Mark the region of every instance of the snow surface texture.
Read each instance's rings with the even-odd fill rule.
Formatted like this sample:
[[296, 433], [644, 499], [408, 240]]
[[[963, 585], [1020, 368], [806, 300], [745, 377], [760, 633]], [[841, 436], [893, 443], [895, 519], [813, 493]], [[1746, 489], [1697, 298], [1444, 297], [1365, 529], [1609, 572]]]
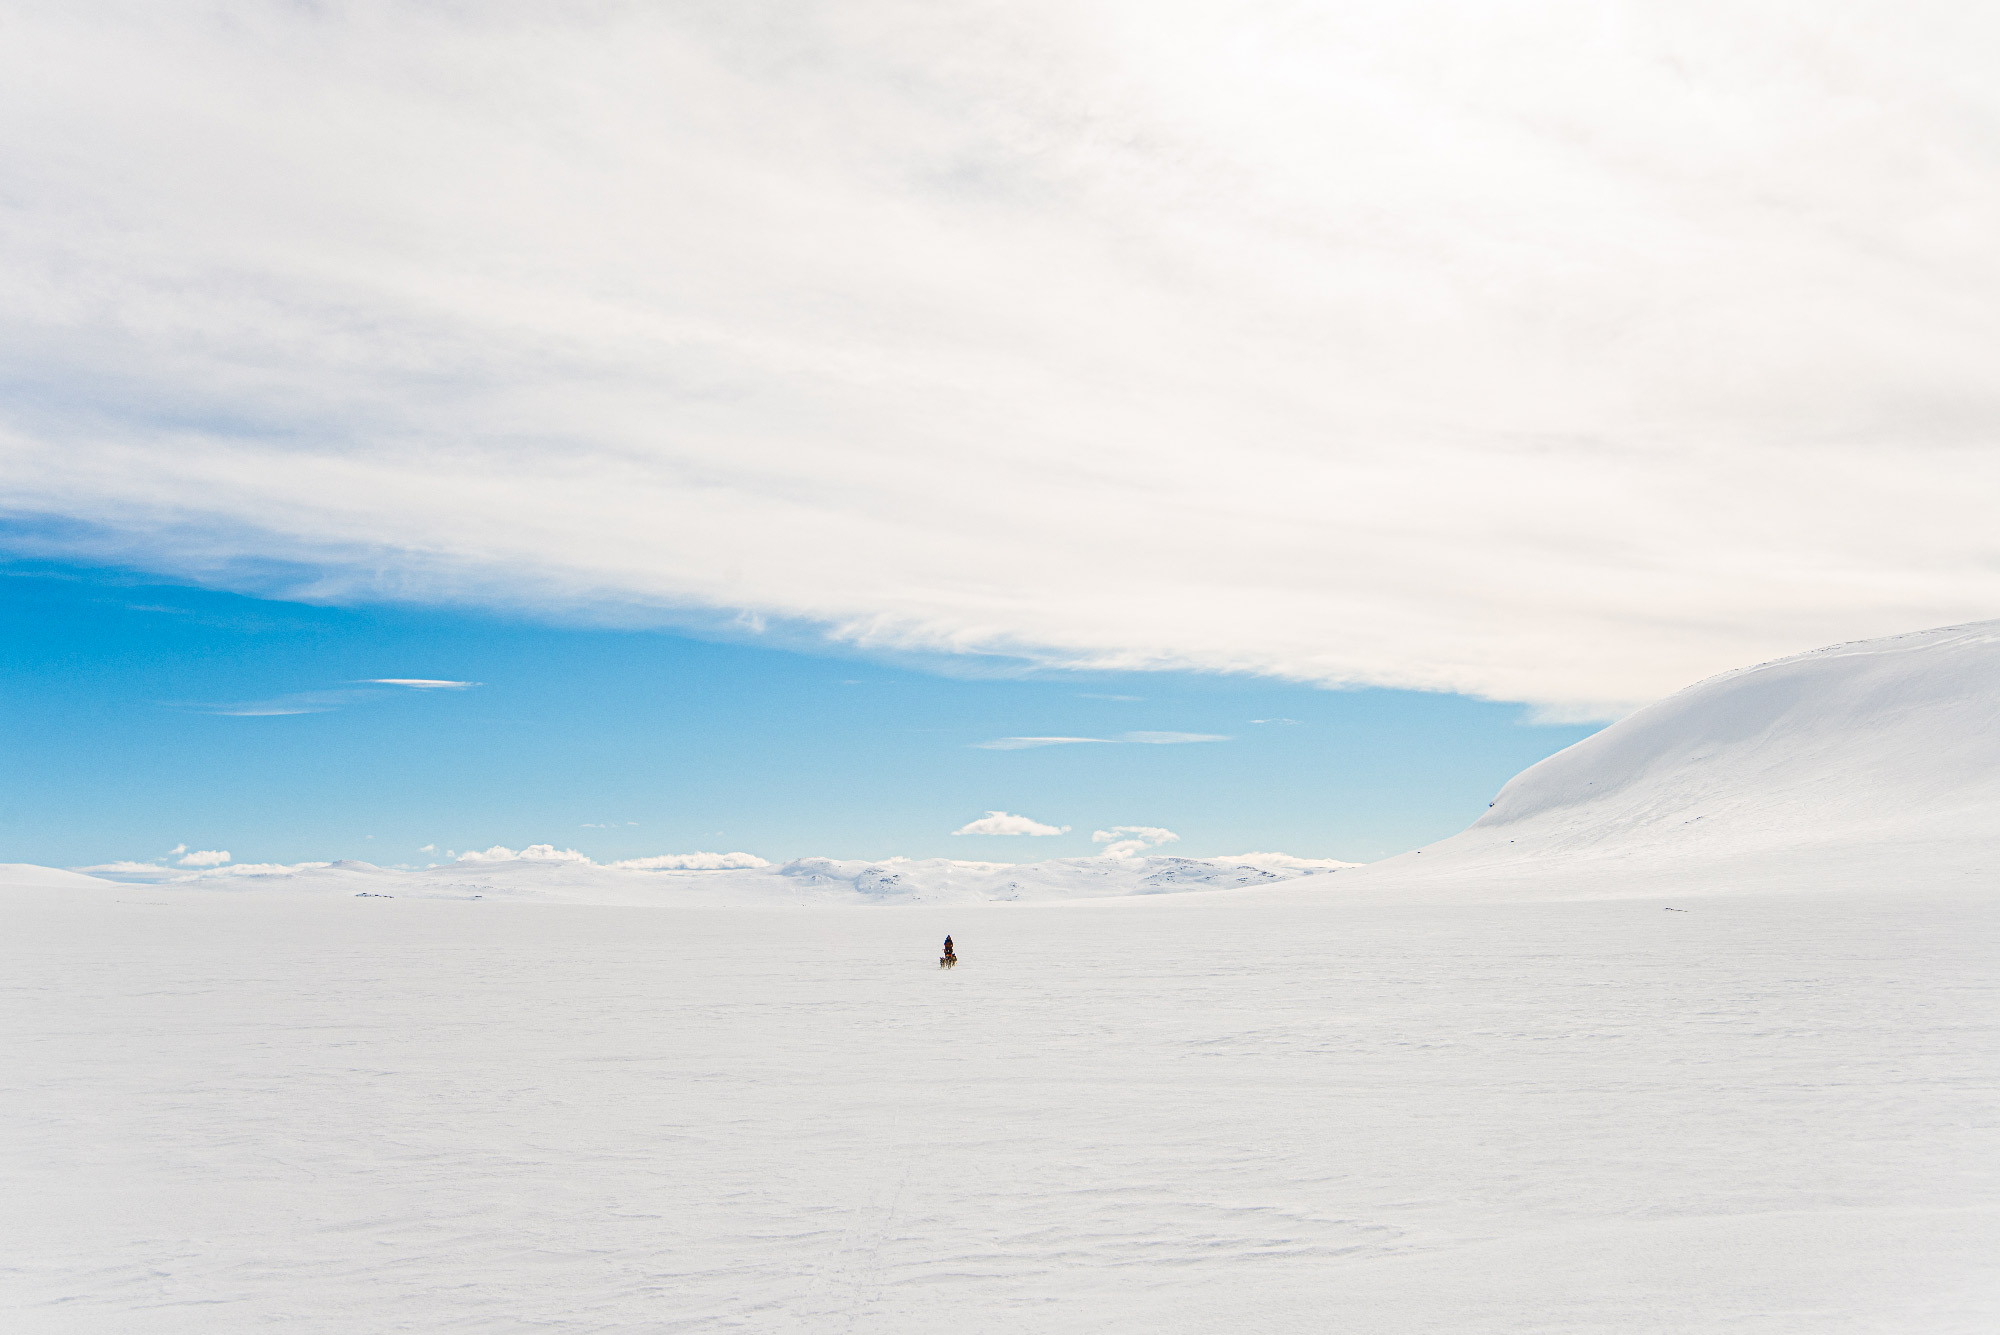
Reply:
[[[1433, 1332], [1992, 1332], [2000, 1323], [2000, 859], [1996, 625], [1840, 647], [1703, 682], [1521, 775], [1469, 832], [1372, 868], [1235, 885], [1221, 864], [1157, 858], [1015, 866], [809, 862], [740, 871], [661, 874], [521, 857], [405, 873], [352, 864], [134, 886], [21, 866], [0, 869], [0, 1174], [0, 1325], [56, 1333], [288, 1330]], [[1027, 875], [1044, 901], [986, 902]], [[963, 964], [935, 967], [948, 930]]]
[[[2, 892], [0, 1074], [0, 1328], [49, 1334], [386, 1331], [1211, 1332], [1991, 1332], [2000, 1318], [1995, 1123], [1997, 914], [1991, 893], [1713, 897], [1680, 914], [1640, 900], [1431, 906], [1347, 899], [1304, 883], [1268, 890], [1022, 905], [792, 910], [645, 908], [341, 897], [157, 887]], [[944, 973], [934, 957], [949, 930], [964, 962]]]

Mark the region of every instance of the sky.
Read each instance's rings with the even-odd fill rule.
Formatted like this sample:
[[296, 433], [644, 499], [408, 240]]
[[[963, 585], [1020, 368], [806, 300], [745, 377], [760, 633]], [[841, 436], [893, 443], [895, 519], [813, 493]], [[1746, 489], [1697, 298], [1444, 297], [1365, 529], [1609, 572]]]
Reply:
[[1360, 862], [1435, 840], [1469, 824], [1511, 774], [1592, 730], [1528, 722], [1523, 709], [1444, 694], [1371, 689], [1339, 691], [1248, 676], [1037, 669], [1017, 662], [896, 663], [645, 630], [580, 627], [417, 606], [330, 607], [244, 597], [98, 568], [19, 562], [0, 571], [0, 720], [0, 860], [78, 867], [152, 862], [171, 872], [208, 865], [350, 859], [421, 866], [469, 851], [547, 843], [600, 861], [739, 851], [758, 858], [936, 856], [1006, 862], [1151, 851], [1202, 856], [1261, 851]]
[[[0, 78], [0, 558], [343, 613], [567, 629], [571, 643], [764, 646], [773, 662], [877, 663], [926, 679], [978, 678], [993, 662], [1329, 701], [1409, 700], [1394, 716], [1598, 724], [1715, 672], [1841, 641], [1993, 617], [2000, 608], [2000, 248], [2000, 12], [1952, 2], [1541, 3], [1102, 0], [489, 4], [10, 0]], [[1243, 744], [1093, 742], [1023, 749], [1020, 765], [1183, 765]], [[406, 688], [396, 710], [492, 709], [506, 674], [479, 688]], [[1159, 721], [1125, 730], [1239, 732], [1240, 724]], [[822, 736], [812, 724], [783, 761], [806, 772]]]

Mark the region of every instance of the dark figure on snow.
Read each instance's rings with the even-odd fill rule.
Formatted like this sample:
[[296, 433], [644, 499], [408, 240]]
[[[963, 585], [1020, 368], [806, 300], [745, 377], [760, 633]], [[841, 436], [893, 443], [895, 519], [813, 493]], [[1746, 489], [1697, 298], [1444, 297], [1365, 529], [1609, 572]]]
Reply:
[[943, 954], [940, 960], [940, 966], [946, 968], [955, 967], [956, 961], [952, 939], [948, 934], [944, 942]]

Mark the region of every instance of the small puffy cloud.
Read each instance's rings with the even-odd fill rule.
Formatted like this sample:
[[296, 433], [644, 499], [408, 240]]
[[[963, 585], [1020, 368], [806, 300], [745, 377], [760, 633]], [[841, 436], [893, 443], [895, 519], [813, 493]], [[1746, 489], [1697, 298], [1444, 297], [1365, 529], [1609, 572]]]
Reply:
[[436, 679], [386, 679], [367, 679], [369, 684], [387, 685], [422, 690], [462, 690], [474, 688], [483, 684], [479, 682]]
[[231, 853], [225, 850], [204, 850], [190, 852], [180, 858], [177, 865], [185, 867], [216, 867], [231, 861]]
[[999, 738], [974, 744], [976, 749], [1002, 750], [1017, 750], [1049, 746], [1083, 744], [1108, 744], [1113, 739], [1089, 737], [1055, 736], [1021, 736]]
[[1097, 843], [1110, 843], [1125, 838], [1138, 838], [1152, 844], [1162, 844], [1179, 841], [1180, 835], [1163, 827], [1117, 826], [1107, 830], [1093, 831], [1092, 840]]
[[427, 853], [432, 853], [436, 851], [434, 844], [427, 844], [421, 847], [416, 851]]
[[174, 849], [170, 850], [167, 856], [178, 856], [187, 852], [187, 847], [184, 843], [176, 844]]
[[984, 818], [975, 820], [952, 832], [954, 835], [1055, 836], [1069, 832], [1070, 826], [1058, 827], [1041, 823], [1025, 816], [1010, 814], [1003, 811], [989, 811]]
[[607, 864], [614, 868], [645, 871], [658, 870], [676, 870], [699, 871], [765, 868], [771, 865], [765, 858], [739, 851], [727, 853], [699, 852], [648, 857], [617, 861]]
[[535, 844], [517, 851], [503, 846], [496, 845], [484, 851], [470, 850], [457, 856], [457, 861], [477, 863], [482, 862], [523, 861], [562, 862], [595, 865], [591, 858], [573, 849], [557, 849], [551, 844]]
[[1093, 842], [1108, 845], [1103, 851], [1104, 856], [1116, 859], [1129, 858], [1154, 847], [1179, 841], [1180, 835], [1163, 827], [1116, 826], [1106, 830], [1096, 830], [1092, 836]]
[[1228, 735], [1206, 734], [1171, 731], [1135, 731], [1121, 734], [1119, 741], [1132, 744], [1165, 745], [1226, 741], [1231, 739]]
[[1249, 720], [1254, 725], [1299, 725], [1302, 721], [1295, 719], [1284, 717], [1260, 719]]

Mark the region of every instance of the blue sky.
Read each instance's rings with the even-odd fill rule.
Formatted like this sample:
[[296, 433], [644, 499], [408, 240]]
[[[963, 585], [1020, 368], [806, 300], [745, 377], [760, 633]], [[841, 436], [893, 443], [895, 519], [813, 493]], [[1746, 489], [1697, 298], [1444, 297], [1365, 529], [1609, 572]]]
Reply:
[[[446, 850], [548, 842], [604, 859], [697, 851], [747, 851], [767, 858], [945, 856], [1011, 861], [1093, 853], [1092, 831], [1120, 824], [1168, 827], [1183, 837], [1167, 850], [1197, 856], [1260, 850], [1365, 861], [1435, 840], [1469, 823], [1510, 775], [1592, 730], [1525, 723], [1523, 708], [1445, 694], [1379, 689], [1330, 690], [1232, 674], [1067, 672], [972, 657], [916, 663], [412, 606], [323, 606], [230, 594], [88, 565], [13, 562], [0, 580], [7, 634], [0, 646], [7, 762], [0, 780], [0, 860], [76, 865], [157, 858], [176, 846], [229, 850], [237, 862], [357, 857], [388, 864], [441, 860]], [[952, 831], [994, 809], [1073, 829], [1061, 837], [953, 836]], [[1104, 737], [1107, 741], [991, 750], [997, 738]], [[384, 678], [478, 682], [460, 690], [372, 684]], [[1214, 735], [1228, 740], [1166, 743], [1116, 740], [1139, 734]]]

